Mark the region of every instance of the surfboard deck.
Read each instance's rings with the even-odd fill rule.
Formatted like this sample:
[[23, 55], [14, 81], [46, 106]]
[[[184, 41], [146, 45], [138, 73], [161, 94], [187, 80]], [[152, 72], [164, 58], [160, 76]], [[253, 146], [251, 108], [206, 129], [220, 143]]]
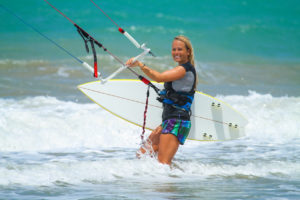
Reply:
[[[240, 113], [224, 102], [208, 95], [197, 91], [195, 94], [194, 101], [191, 108], [192, 112], [191, 120], [192, 128], [187, 139], [203, 141], [214, 141], [233, 140], [245, 136], [245, 127], [248, 122]], [[102, 84], [100, 80], [79, 85], [78, 89], [94, 102], [114, 115], [138, 126], [142, 126], [143, 124], [147, 86], [139, 80], [127, 79], [114, 79]], [[148, 108], [146, 124], [146, 128], [152, 130], [162, 123], [162, 103], [156, 100], [157, 94], [150, 87], [150, 94], [148, 104]], [[161, 89], [163, 88], [163, 84], [151, 82]]]

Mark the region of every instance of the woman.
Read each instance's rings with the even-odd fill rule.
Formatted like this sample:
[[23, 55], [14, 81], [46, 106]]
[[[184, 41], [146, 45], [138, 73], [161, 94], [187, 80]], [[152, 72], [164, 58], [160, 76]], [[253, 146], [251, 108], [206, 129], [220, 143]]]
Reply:
[[142, 71], [151, 79], [158, 82], [165, 82], [164, 85], [165, 90], [162, 91], [160, 100], [163, 102], [163, 110], [162, 119], [163, 123], [159, 126], [151, 133], [146, 142], [140, 149], [141, 153], [150, 152], [158, 153], [158, 161], [161, 163], [170, 165], [173, 158], [178, 150], [179, 144], [183, 145], [187, 137], [191, 127], [190, 114], [190, 108], [195, 91], [197, 78], [194, 63], [194, 55], [191, 43], [187, 37], [183, 36], [178, 36], [174, 38], [172, 45], [172, 56], [174, 61], [178, 63], [178, 65], [172, 69], [165, 71], [161, 73], [154, 70], [139, 61], [132, 63], [133, 58], [129, 59], [126, 63], [128, 66], [133, 67], [139, 66]]

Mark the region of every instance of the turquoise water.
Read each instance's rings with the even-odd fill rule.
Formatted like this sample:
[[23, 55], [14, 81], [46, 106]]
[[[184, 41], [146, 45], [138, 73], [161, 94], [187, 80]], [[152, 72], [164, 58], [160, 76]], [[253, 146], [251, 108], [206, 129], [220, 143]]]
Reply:
[[[266, 62], [273, 63], [280, 62], [284, 63], [299, 62], [300, 26], [299, 2], [290, 0], [286, 1], [275, 0], [271, 2], [267, 1], [222, 1], [218, 0], [196, 1], [144, 1], [140, 2], [134, 1], [115, 1], [98, 2], [101, 6], [116, 22], [142, 42], [146, 42], [159, 56], [168, 55], [172, 38], [180, 33], [189, 36], [194, 45], [196, 52], [196, 56], [198, 60], [241, 62]], [[14, 10], [26, 20], [64, 45], [80, 56], [85, 54], [79, 51], [81, 42], [74, 28], [66, 20], [47, 5], [44, 1], [34, 0], [28, 1], [24, 4], [3, 0], [3, 4]], [[118, 54], [128, 56], [128, 51], [123, 49], [131, 49], [131, 45], [119, 35], [112, 23], [89, 1], [50, 1], [76, 22]], [[46, 47], [45, 41], [6, 13], [1, 10], [1, 17], [7, 20], [1, 20], [1, 27], [6, 31], [1, 31], [1, 39], [13, 47], [19, 47], [19, 54], [26, 56], [22, 53], [27, 43], [43, 49], [52, 48], [49, 43]], [[7, 49], [1, 44], [1, 58], [14, 58], [15, 53], [12, 48]], [[35, 55], [46, 59], [58, 56], [54, 51], [50, 55], [44, 54]]]
[[[170, 47], [173, 37], [180, 34], [184, 34], [190, 38], [194, 47], [200, 81], [203, 85], [199, 90], [212, 94], [247, 94], [248, 89], [263, 93], [270, 93], [277, 96], [285, 95], [299, 96], [300, 74], [300, 20], [299, 3], [295, 1], [244, 1], [137, 1], [113, 1], [97, 2], [117, 23], [131, 34], [141, 43], [146, 43], [158, 57], [146, 60], [149, 65], [161, 70], [165, 70], [167, 66], [173, 65], [170, 55]], [[1, 42], [0, 51], [1, 68], [12, 67], [11, 62], [18, 61], [24, 62], [38, 60], [48, 63], [64, 60], [71, 70], [79, 64], [70, 57], [12, 16], [1, 9], [0, 13], [2, 29], [0, 33]], [[87, 56], [83, 43], [74, 26], [43, 1], [34, 0], [28, 1], [24, 4], [4, 0], [3, 4], [14, 11], [21, 17], [68, 50], [73, 54], [92, 64], [92, 57]], [[112, 52], [118, 56], [124, 61], [130, 57], [137, 55], [139, 51], [124, 37], [117, 30], [113, 23], [100, 12], [91, 2], [76, 1], [50, 1], [58, 8], [79, 25], [101, 42]], [[109, 62], [99, 59], [100, 66], [105, 75], [112, 68], [118, 67], [117, 63]], [[108, 56], [101, 49], [97, 49], [98, 56]], [[135, 78], [123, 74], [123, 78]]]
[[[161, 72], [175, 65], [170, 56], [172, 37], [182, 34], [188, 36], [192, 42], [195, 50], [196, 66], [199, 78], [198, 90], [214, 96], [228, 103], [247, 117], [249, 123], [246, 129], [246, 137], [239, 140], [211, 143], [188, 141], [176, 155], [174, 168], [161, 165], [153, 158], [135, 159], [135, 152], [139, 145], [141, 129], [116, 118], [94, 104], [76, 89], [76, 85], [95, 80], [78, 62], [22, 23], [16, 18], [0, 8], [0, 195], [0, 199], [211, 199], [266, 199], [271, 200], [300, 198], [300, 162], [299, 157], [300, 135], [300, 2], [279, 0], [269, 1], [248, 0], [156, 1], [127, 1], [115, 0], [103, 1], [95, 0], [117, 23], [142, 43], [146, 42], [157, 57], [148, 56], [142, 61]], [[85, 52], [84, 44], [73, 25], [54, 10], [42, 0], [13, 1], [1, 0], [0, 4], [5, 6], [76, 56], [92, 65], [92, 55]], [[54, 5], [103, 44], [123, 61], [140, 53], [90, 1], [76, 0], [50, 0]], [[102, 50], [97, 49], [100, 70], [105, 77], [121, 66]], [[128, 71], [117, 75], [118, 78], [137, 78]]]

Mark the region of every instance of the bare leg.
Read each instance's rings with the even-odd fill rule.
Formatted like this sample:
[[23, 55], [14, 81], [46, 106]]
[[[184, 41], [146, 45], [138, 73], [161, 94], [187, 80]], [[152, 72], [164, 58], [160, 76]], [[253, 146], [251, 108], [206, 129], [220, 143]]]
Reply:
[[177, 137], [172, 134], [160, 134], [160, 141], [158, 151], [158, 161], [163, 164], [168, 164], [170, 165], [172, 160], [175, 155], [177, 151], [179, 146], [179, 142], [177, 138]]
[[160, 139], [160, 135], [163, 127], [159, 126], [154, 130], [152, 132], [145, 142], [145, 144], [144, 144], [140, 147], [140, 151], [139, 152], [143, 154], [147, 152], [149, 152], [151, 154], [158, 152], [159, 145]]

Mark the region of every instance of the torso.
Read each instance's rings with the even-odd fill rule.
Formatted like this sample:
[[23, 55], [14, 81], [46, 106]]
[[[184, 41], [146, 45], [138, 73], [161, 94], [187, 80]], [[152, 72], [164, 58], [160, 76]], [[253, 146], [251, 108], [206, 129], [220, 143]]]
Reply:
[[[193, 95], [195, 92], [196, 76], [196, 72], [194, 66], [189, 62], [186, 63], [181, 65], [186, 71], [186, 73], [184, 77], [175, 81], [167, 82], [164, 85], [165, 89], [168, 91], [183, 93], [191, 95]], [[164, 121], [168, 119], [177, 119], [190, 120], [190, 113], [186, 111], [179, 109], [173, 107], [172, 105], [164, 104], [164, 108], [162, 117]]]

